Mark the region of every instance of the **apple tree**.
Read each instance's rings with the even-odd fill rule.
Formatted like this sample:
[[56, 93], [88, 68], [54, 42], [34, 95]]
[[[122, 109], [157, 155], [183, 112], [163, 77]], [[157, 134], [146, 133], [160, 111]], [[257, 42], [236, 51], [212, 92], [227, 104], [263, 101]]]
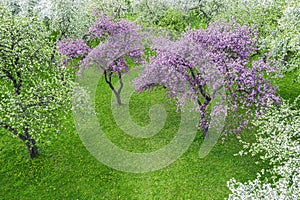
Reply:
[[73, 81], [72, 73], [69, 72], [67, 68], [60, 66], [53, 62], [52, 44], [49, 43], [49, 35], [41, 22], [33, 17], [23, 17], [13, 14], [3, 7], [0, 7], [0, 91], [0, 129], [4, 129], [13, 136], [21, 140], [26, 145], [30, 158], [34, 158], [39, 154], [38, 147], [38, 142], [48, 142], [54, 136], [53, 131], [57, 126], [57, 120], [61, 118], [61, 110], [66, 110], [69, 108], [68, 103], [71, 96]]

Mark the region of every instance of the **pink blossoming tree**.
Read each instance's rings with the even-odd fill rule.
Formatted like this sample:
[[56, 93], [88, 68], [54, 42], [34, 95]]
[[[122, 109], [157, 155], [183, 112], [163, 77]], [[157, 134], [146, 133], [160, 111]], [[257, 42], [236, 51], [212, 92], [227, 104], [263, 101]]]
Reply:
[[[102, 14], [94, 13], [96, 15], [96, 19], [88, 31], [86, 42], [82, 39], [72, 39], [68, 38], [59, 42], [59, 48], [58, 46], [59, 53], [66, 56], [63, 64], [67, 64], [75, 59], [79, 59], [80, 68], [78, 74], [90, 67], [90, 66], [95, 65], [103, 71], [104, 77], [106, 82], [114, 93], [118, 104], [122, 105], [120, 94], [123, 87], [123, 83], [122, 78], [123, 74], [129, 71], [128, 59], [132, 59], [136, 65], [142, 61], [143, 48], [142, 41], [139, 32], [139, 27], [136, 25], [126, 20], [116, 21], [112, 18]], [[118, 80], [120, 85], [118, 89], [114, 87], [113, 80], [114, 75]]]
[[[207, 136], [210, 120], [210, 113], [218, 113], [223, 112], [221, 106], [216, 105], [211, 108], [213, 100], [219, 95], [226, 97], [227, 103], [227, 108], [231, 110], [233, 114], [232, 119], [242, 118], [244, 120], [233, 121], [228, 125], [228, 129], [234, 127], [233, 132], [241, 131], [248, 123], [254, 114], [258, 115], [263, 113], [266, 108], [274, 102], [279, 103], [279, 98], [276, 94], [276, 88], [267, 77], [271, 78], [275, 72], [275, 68], [263, 60], [259, 59], [252, 61], [256, 48], [257, 34], [255, 30], [245, 26], [241, 26], [233, 22], [228, 23], [212, 23], [205, 29], [189, 31], [182, 36], [180, 40], [176, 41], [171, 41], [167, 39], [158, 39], [154, 46], [157, 56], [152, 58], [150, 62], [144, 66], [145, 69], [135, 81], [135, 85], [139, 92], [143, 91], [155, 86], [160, 85], [166, 88], [169, 96], [178, 99], [178, 107], [181, 108], [190, 99], [195, 101], [195, 108], [200, 114], [199, 122], [203, 135]], [[224, 94], [218, 94], [222, 89], [226, 90]]]

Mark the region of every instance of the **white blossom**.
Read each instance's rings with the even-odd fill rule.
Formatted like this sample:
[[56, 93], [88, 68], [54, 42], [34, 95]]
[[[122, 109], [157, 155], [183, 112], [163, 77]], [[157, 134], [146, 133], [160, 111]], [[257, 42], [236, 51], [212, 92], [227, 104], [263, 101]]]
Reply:
[[[291, 104], [283, 100], [283, 104], [279, 109], [273, 106], [263, 115], [258, 118], [254, 124], [258, 129], [257, 134], [255, 132], [256, 142], [251, 144], [244, 142], [244, 149], [238, 154], [243, 155], [248, 152], [254, 155], [261, 154], [261, 160], [269, 162], [272, 167], [271, 169], [265, 170], [258, 174], [256, 178], [245, 183], [240, 183], [233, 178], [228, 182], [228, 186], [232, 193], [229, 195], [229, 199], [234, 200], [254, 199], [287, 200], [294, 200], [300, 198], [300, 142], [299, 138], [300, 134], [300, 111], [299, 106], [300, 96]], [[262, 178], [265, 171], [271, 174], [273, 178]]]

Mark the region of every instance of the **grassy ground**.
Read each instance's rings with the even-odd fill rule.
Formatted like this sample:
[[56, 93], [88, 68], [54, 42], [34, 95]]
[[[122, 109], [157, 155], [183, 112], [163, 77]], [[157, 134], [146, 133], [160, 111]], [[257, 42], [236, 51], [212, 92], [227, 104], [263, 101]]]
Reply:
[[[171, 165], [161, 170], [142, 174], [123, 173], [110, 168], [104, 165], [91, 156], [82, 143], [73, 126], [73, 120], [70, 113], [69, 121], [65, 122], [67, 128], [49, 147], [40, 149], [42, 153], [37, 159], [30, 160], [23, 144], [18, 139], [12, 138], [8, 133], [1, 131], [0, 136], [0, 186], [0, 199], [144, 199], [204, 199], [223, 199], [230, 193], [225, 184], [231, 177], [235, 177], [238, 181], [245, 181], [253, 178], [262, 166], [254, 164], [257, 158], [232, 156], [242, 148], [235, 137], [230, 137], [223, 145], [220, 140], [207, 157], [203, 159], [198, 158], [199, 149], [203, 139], [199, 133], [187, 152]], [[164, 129], [151, 139], [134, 139], [123, 133], [116, 124], [110, 110], [110, 102], [111, 92], [102, 79], [97, 89], [96, 108], [100, 122], [106, 134], [114, 143], [127, 150], [138, 152], [147, 152], [158, 149], [169, 142], [176, 132], [180, 115], [176, 113], [174, 104], [165, 104], [168, 115]], [[144, 93], [140, 95], [133, 94], [130, 103], [131, 113], [134, 121], [139, 124], [144, 125], [149, 122], [148, 112], [151, 105], [158, 103], [165, 103], [166, 99], [163, 90], [156, 90], [151, 93]], [[300, 91], [299, 85], [290, 81], [290, 76], [278, 82], [281, 94], [284, 98], [293, 99]], [[242, 134], [243, 139], [251, 141], [253, 132], [249, 131]]]

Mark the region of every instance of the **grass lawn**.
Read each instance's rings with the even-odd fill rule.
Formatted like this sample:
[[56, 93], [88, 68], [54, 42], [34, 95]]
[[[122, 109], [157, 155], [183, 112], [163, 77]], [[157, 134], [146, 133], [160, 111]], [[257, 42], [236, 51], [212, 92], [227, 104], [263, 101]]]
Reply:
[[[126, 173], [109, 168], [94, 158], [85, 148], [75, 130], [73, 123], [72, 115], [70, 113], [69, 120], [65, 122], [67, 129], [50, 145], [46, 148], [40, 148], [41, 154], [37, 159], [29, 160], [25, 147], [20, 140], [13, 138], [4, 131], [0, 132], [0, 186], [0, 199], [106, 199], [185, 199], [198, 199], [202, 200], [215, 199], [223, 199], [228, 196], [229, 191], [226, 186], [226, 182], [232, 177], [242, 182], [255, 177], [257, 172], [264, 166], [255, 164], [257, 158], [232, 156], [241, 149], [241, 145], [235, 137], [229, 137], [223, 145], [221, 139], [205, 159], [200, 159], [198, 155], [200, 146], [203, 139], [199, 132], [197, 136], [187, 152], [172, 164], [162, 170], [140, 174]], [[102, 78], [97, 88], [96, 109], [101, 124], [106, 135], [116, 144], [124, 149], [136, 152], [148, 152], [160, 148], [168, 143], [176, 133], [181, 114], [175, 112], [176, 108], [173, 103], [165, 104], [165, 108], [168, 114], [167, 121], [163, 129], [151, 139], [137, 139], [124, 134], [114, 121], [110, 108], [111, 92]], [[133, 120], [141, 126], [149, 123], [148, 111], [152, 104], [163, 103], [167, 101], [164, 91], [157, 89], [151, 93], [135, 94], [130, 98], [130, 110]], [[291, 77], [289, 76], [279, 81], [280, 93], [285, 99], [293, 99], [300, 94], [300, 86], [291, 81]], [[252, 131], [242, 133], [242, 139], [249, 141], [253, 140]]]

